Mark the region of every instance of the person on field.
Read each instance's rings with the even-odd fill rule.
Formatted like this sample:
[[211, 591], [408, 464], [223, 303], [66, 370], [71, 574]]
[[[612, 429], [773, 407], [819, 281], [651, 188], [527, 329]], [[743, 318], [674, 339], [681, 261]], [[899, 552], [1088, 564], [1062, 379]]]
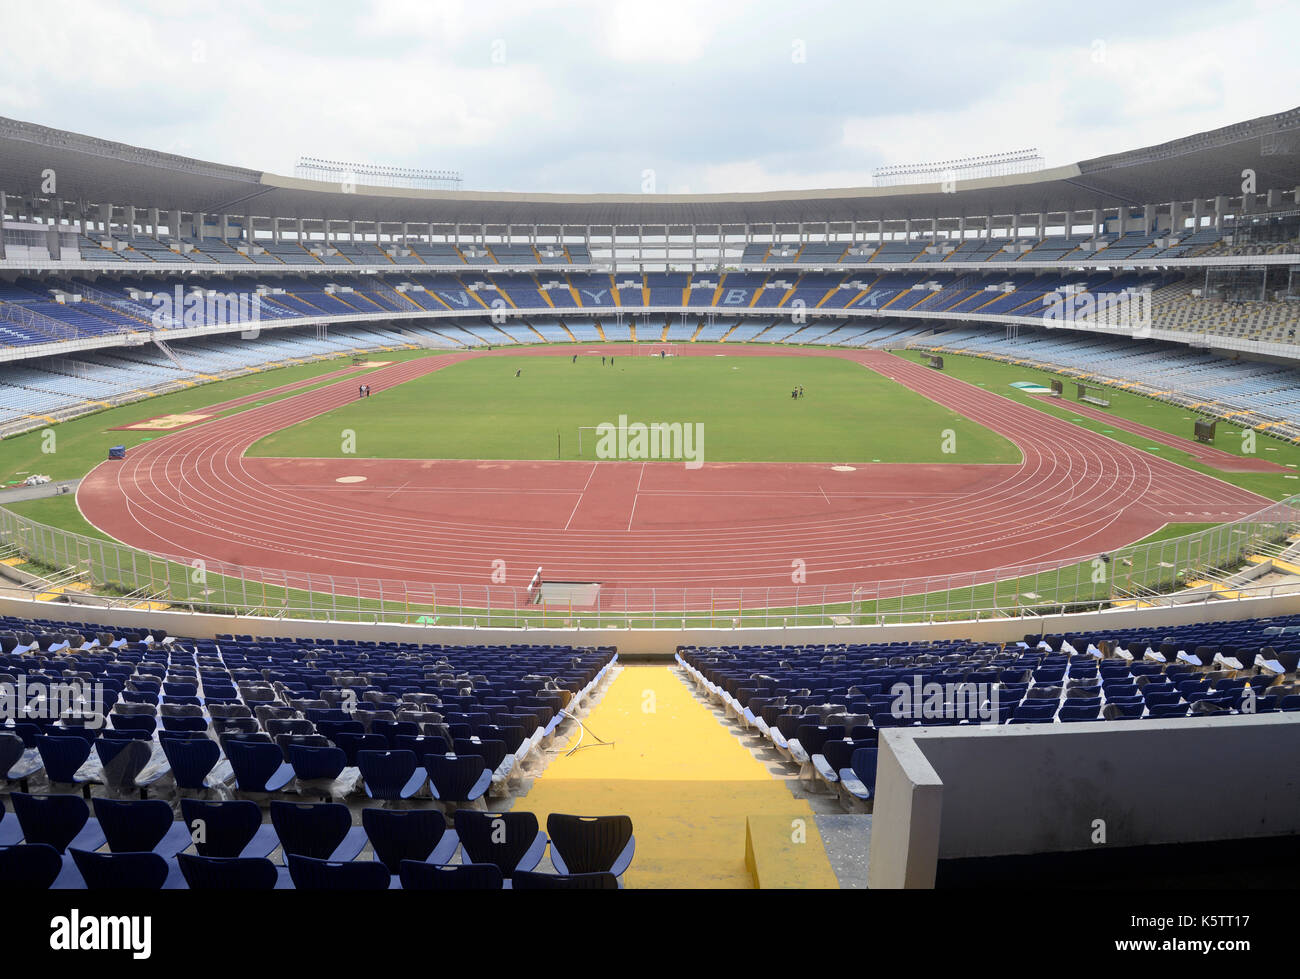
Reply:
[[365, 395], [365, 384], [359, 384], [359, 398], [364, 397]]
[[576, 363], [576, 354], [574, 354], [572, 358], [572, 363]]
[[606, 363], [606, 358], [603, 354], [602, 357], [602, 365], [603, 367]]
[[522, 370], [517, 368], [515, 376], [517, 378], [521, 376]]

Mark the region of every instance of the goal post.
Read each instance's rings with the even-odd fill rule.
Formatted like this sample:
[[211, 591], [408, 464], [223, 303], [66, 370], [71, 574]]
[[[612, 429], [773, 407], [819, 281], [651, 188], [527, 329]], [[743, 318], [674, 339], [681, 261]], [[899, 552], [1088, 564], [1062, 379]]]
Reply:
[[582, 458], [585, 452], [584, 445], [591, 446], [593, 453], [600, 437], [597, 433], [603, 429], [607, 431], [611, 430], [617, 433], [626, 433], [632, 430], [632, 426], [615, 426], [611, 425], [596, 426], [579, 426], [577, 443], [578, 447], [577, 455]]

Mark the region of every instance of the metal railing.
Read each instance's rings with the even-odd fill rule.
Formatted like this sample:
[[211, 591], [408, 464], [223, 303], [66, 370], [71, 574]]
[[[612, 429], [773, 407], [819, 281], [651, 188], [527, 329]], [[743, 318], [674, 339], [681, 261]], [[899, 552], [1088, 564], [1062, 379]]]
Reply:
[[590, 605], [567, 600], [534, 602], [535, 593], [513, 585], [352, 577], [241, 566], [144, 552], [128, 546], [47, 526], [0, 508], [0, 550], [22, 558], [17, 569], [35, 575], [41, 588], [75, 581], [79, 587], [60, 591], [62, 600], [125, 608], [153, 607], [148, 602], [191, 611], [233, 615], [502, 628], [733, 628], [799, 626], [843, 626], [980, 620], [1099, 610], [1124, 605], [1144, 607], [1237, 599], [1292, 592], [1297, 582], [1231, 584], [1236, 570], [1277, 557], [1300, 529], [1300, 496], [1294, 496], [1240, 520], [1186, 536], [1131, 546], [1083, 560], [1030, 563], [980, 571], [853, 584], [808, 584], [766, 587], [600, 587]]

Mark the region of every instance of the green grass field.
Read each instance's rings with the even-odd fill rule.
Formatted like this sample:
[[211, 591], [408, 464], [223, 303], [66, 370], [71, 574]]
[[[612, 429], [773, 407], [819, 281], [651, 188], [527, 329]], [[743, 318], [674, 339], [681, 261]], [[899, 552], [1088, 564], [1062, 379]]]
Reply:
[[[313, 422], [258, 443], [259, 455], [292, 454], [272, 441], [293, 436], [305, 454], [337, 454], [339, 428], [356, 428], [363, 455], [458, 457], [447, 445], [460, 445], [460, 457], [553, 458], [556, 417], [571, 428], [562, 436], [567, 459], [576, 455], [576, 427], [628, 415], [632, 421], [700, 421], [706, 425], [706, 458], [805, 461], [951, 461], [939, 453], [938, 432], [951, 427], [963, 441], [963, 462], [977, 446], [987, 461], [1014, 462], [1018, 455], [1012, 445], [892, 382], [848, 362], [808, 358], [625, 358], [609, 369], [588, 356], [573, 365], [568, 357], [506, 357], [471, 361], [331, 413], [320, 435], [310, 433]], [[563, 624], [563, 611], [432, 607], [414, 595], [404, 603], [321, 595], [211, 576], [201, 594], [186, 568], [139, 556], [138, 572], [104, 584], [103, 590], [119, 595], [141, 587], [174, 602], [227, 609], [288, 608], [315, 617], [457, 622]], [[341, 359], [262, 372], [150, 399], [54, 426], [58, 451], [43, 454], [41, 432], [0, 442], [0, 474], [5, 482], [30, 472], [45, 472], [58, 479], [80, 476], [100, 460], [109, 444], [140, 445], [150, 434], [111, 430], [116, 426], [166, 413], [188, 411], [350, 366]], [[1111, 584], [1092, 585], [1085, 565], [1016, 580], [938, 592], [923, 596], [885, 597], [818, 607], [811, 591], [800, 621], [818, 622], [827, 617], [963, 618], [969, 609], [1108, 600]], [[1185, 454], [1078, 415], [1069, 404], [1047, 403], [1009, 387], [1011, 380], [1047, 382], [1048, 372], [969, 357], [946, 356], [948, 373], [1142, 449], [1280, 499], [1297, 489], [1285, 475], [1222, 473], [1193, 462]], [[1110, 389], [1111, 412], [1181, 436], [1191, 426], [1184, 409]], [[1167, 561], [1172, 550], [1139, 551], [1115, 567], [1122, 588], [1166, 590], [1176, 586]], [[70, 495], [7, 505], [22, 516], [99, 539], [105, 536], [86, 524]], [[1300, 465], [1300, 448], [1260, 436], [1259, 454], [1281, 464]], [[720, 620], [760, 624], [795, 610], [719, 609]], [[458, 432], [453, 422], [436, 434], [428, 420], [477, 414], [483, 418], [470, 432]], [[1145, 541], [1155, 543], [1210, 528], [1203, 524], [1170, 524]], [[56, 551], [35, 557], [31, 570], [64, 565], [71, 557]], [[1220, 422], [1218, 447], [1231, 451], [1240, 444], [1236, 431]], [[539, 439], [547, 448], [535, 453], [518, 450], [524, 440]], [[429, 356], [424, 350], [384, 354], [386, 360]], [[796, 403], [787, 394], [794, 384], [804, 384], [808, 397]], [[683, 616], [664, 610], [654, 624], [675, 625]], [[607, 614], [589, 626], [618, 624], [618, 616]], [[693, 624], [706, 623], [701, 613], [684, 616]], [[325, 438], [319, 451], [310, 441]]]
[[[599, 356], [584, 355], [574, 363], [570, 357], [493, 357], [466, 361], [342, 407], [262, 439], [251, 449], [251, 455], [279, 457], [339, 457], [343, 429], [356, 432], [356, 455], [369, 458], [554, 459], [562, 459], [578, 459], [578, 427], [617, 423], [623, 414], [631, 422], [702, 423], [705, 461], [951, 463], [953, 456], [942, 451], [945, 429], [954, 432], [964, 463], [1019, 463], [1020, 451], [1004, 438], [855, 363], [829, 358], [785, 357], [619, 357], [613, 366], [602, 366]], [[583, 432], [585, 458], [594, 458], [595, 432]], [[789, 394], [796, 385], [803, 385], [806, 397], [795, 401]]]
[[[109, 446], [124, 444], [129, 448], [166, 434], [162, 432], [114, 430], [119, 427], [162, 415], [200, 411], [208, 406], [349, 368], [351, 359], [341, 358], [261, 371], [233, 379], [206, 384], [108, 409], [50, 426], [55, 436], [51, 447], [41, 429], [0, 440], [0, 486], [17, 481], [32, 473], [47, 474], [56, 480], [74, 479], [82, 476], [106, 457]], [[407, 352], [385, 352], [382, 359], [395, 360], [413, 356]], [[263, 404], [289, 395], [268, 395], [266, 399], [252, 404]], [[357, 371], [355, 377], [370, 371], [366, 369]]]

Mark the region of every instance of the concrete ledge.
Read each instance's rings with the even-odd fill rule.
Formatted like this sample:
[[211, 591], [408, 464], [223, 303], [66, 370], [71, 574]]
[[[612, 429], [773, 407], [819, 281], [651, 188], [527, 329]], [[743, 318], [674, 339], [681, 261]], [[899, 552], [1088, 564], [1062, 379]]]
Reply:
[[888, 729], [882, 735], [869, 864], [870, 887], [932, 887], [938, 861], [1163, 845], [1242, 840], [1300, 834], [1300, 716], [1273, 714], [1043, 725]]
[[457, 644], [502, 644], [539, 642], [568, 645], [617, 645], [621, 657], [648, 655], [669, 660], [678, 645], [727, 645], [785, 643], [920, 642], [965, 638], [979, 642], [1015, 642], [1027, 634], [1091, 632], [1300, 614], [1300, 593], [1208, 603], [1187, 607], [1131, 608], [1061, 615], [975, 621], [863, 626], [718, 629], [695, 628], [673, 629], [476, 628], [472, 626], [356, 623], [306, 619], [226, 616], [172, 609], [164, 611], [88, 607], [94, 598], [77, 596], [85, 604], [39, 603], [12, 592], [0, 595], [0, 613], [16, 617], [57, 619], [134, 628], [161, 625], [174, 635], [207, 639], [219, 634], [248, 634], [273, 637], [327, 636], [342, 639]]

